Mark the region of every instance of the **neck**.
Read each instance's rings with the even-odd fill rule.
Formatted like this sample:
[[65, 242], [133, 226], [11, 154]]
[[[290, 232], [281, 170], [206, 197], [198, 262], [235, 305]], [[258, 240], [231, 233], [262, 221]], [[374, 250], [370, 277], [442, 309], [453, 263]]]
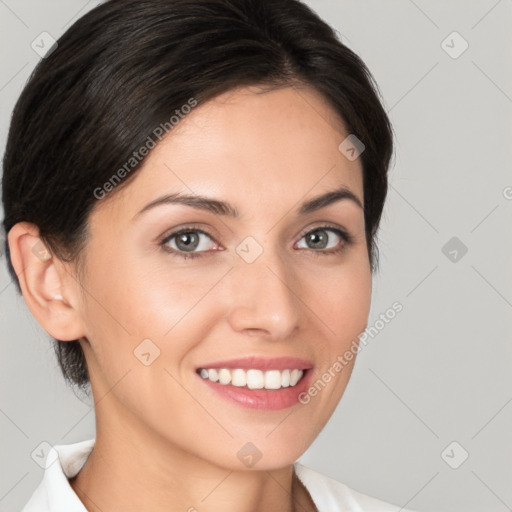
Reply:
[[[154, 512], [218, 512], [267, 512], [271, 511], [288, 512], [308, 512], [316, 510], [307, 490], [294, 474], [293, 465], [273, 470], [253, 470], [235, 471], [218, 466], [180, 449], [154, 432], [147, 432], [126, 410], [103, 416], [104, 407], [96, 409], [96, 441], [94, 449], [79, 474], [69, 482], [89, 512], [101, 512], [150, 510]], [[114, 407], [111, 401], [108, 408]]]

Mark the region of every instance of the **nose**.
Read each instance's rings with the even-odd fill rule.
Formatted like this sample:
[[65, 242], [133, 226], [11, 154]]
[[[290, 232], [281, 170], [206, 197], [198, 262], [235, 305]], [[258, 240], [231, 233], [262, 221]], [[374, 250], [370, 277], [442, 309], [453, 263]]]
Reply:
[[230, 274], [230, 308], [228, 319], [231, 326], [235, 331], [252, 336], [262, 337], [271, 340], [280, 340], [288, 338], [298, 326], [302, 302], [300, 296], [300, 283], [290, 266], [286, 267], [277, 249], [272, 250], [266, 246], [262, 253], [253, 261], [244, 257], [243, 251], [235, 258], [234, 267]]

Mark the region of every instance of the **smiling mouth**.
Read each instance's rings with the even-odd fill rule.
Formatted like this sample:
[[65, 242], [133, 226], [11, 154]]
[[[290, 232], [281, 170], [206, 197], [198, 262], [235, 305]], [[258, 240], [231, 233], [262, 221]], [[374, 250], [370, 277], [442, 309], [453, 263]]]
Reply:
[[307, 370], [298, 369], [294, 368], [281, 370], [270, 370], [264, 371], [257, 369], [232, 369], [222, 368], [218, 369], [208, 368], [200, 368], [196, 371], [203, 379], [223, 385], [229, 385], [242, 388], [251, 389], [255, 389], [278, 390], [284, 388], [291, 388], [295, 386], [300, 382]]

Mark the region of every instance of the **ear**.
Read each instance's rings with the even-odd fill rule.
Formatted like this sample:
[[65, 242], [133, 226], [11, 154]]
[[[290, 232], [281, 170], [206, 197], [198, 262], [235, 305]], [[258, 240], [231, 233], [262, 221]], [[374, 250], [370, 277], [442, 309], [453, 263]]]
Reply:
[[50, 252], [39, 236], [39, 229], [32, 223], [22, 222], [13, 226], [8, 233], [8, 240], [12, 264], [18, 278], [24, 299], [28, 307], [41, 326], [55, 339], [65, 341], [77, 340], [84, 336], [84, 329], [78, 309], [80, 305], [78, 289], [79, 285], [63, 262]]

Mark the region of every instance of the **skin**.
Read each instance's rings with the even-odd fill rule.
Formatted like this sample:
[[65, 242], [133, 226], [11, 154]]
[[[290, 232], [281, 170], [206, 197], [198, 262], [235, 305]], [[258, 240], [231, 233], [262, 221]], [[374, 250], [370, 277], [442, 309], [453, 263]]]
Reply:
[[[364, 203], [361, 160], [349, 161], [337, 148], [348, 134], [339, 118], [319, 93], [309, 87], [287, 87], [264, 93], [253, 87], [233, 90], [193, 109], [151, 152], [137, 175], [124, 187], [99, 201], [89, 219], [89, 237], [82, 257], [83, 271], [54, 257], [41, 261], [31, 249], [39, 241], [37, 226], [20, 222], [9, 233], [12, 258], [27, 304], [46, 331], [59, 340], [79, 339], [87, 360], [96, 410], [96, 447], [71, 485], [89, 511], [235, 511], [240, 512], [316, 510], [306, 490], [293, 476], [292, 465], [323, 429], [347, 386], [354, 359], [307, 404], [276, 411], [247, 410], [212, 392], [194, 370], [203, 363], [252, 355], [265, 357], [296, 356], [312, 361], [313, 383], [325, 373], [366, 327], [371, 300], [371, 273], [366, 244], [363, 209], [346, 198], [302, 217], [297, 213], [301, 203], [343, 185]], [[231, 203], [241, 214], [237, 220], [183, 205], [167, 204], [136, 214], [162, 194], [179, 192], [204, 195]], [[159, 244], [165, 236], [191, 223], [210, 234], [201, 236], [202, 257], [186, 260], [170, 254]], [[346, 230], [354, 239], [349, 245], [333, 231], [322, 232], [329, 237], [328, 248], [316, 248], [304, 234], [326, 224]], [[235, 250], [248, 235], [254, 238], [264, 251], [253, 263], [246, 263]], [[148, 337], [160, 349], [160, 355], [146, 367], [133, 352]], [[236, 453], [249, 441], [263, 454], [253, 468], [244, 467]], [[344, 248], [339, 254], [327, 254], [340, 246]], [[175, 240], [166, 246], [178, 251]]]

